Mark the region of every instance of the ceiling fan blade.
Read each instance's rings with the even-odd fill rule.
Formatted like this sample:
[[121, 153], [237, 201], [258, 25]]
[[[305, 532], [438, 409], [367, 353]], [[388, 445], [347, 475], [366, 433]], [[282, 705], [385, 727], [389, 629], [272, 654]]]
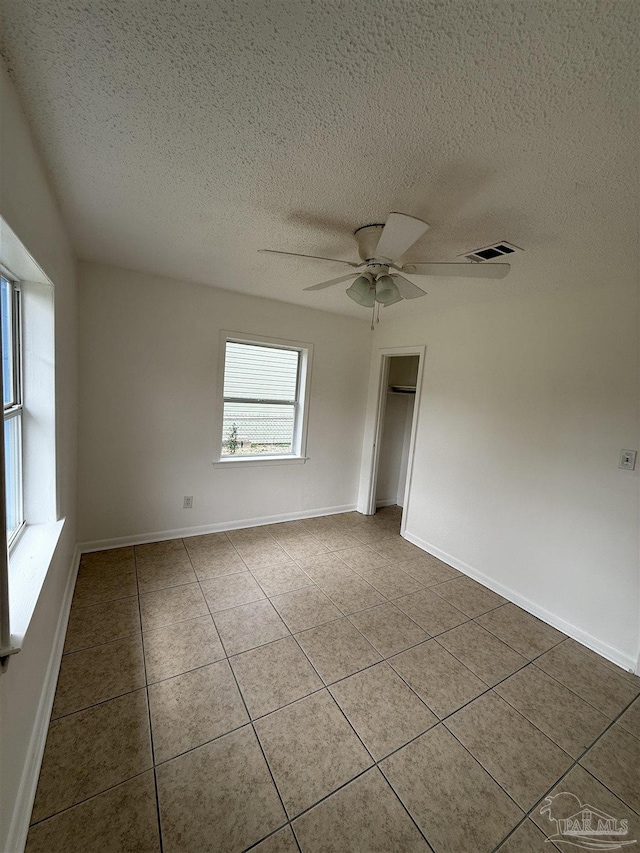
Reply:
[[414, 299], [426, 295], [426, 291], [425, 291], [407, 279], [400, 275], [393, 275], [392, 277], [403, 299]]
[[507, 275], [510, 269], [510, 264], [504, 263], [477, 263], [471, 262], [463, 263], [427, 263], [407, 264], [402, 267], [402, 272], [411, 275], [429, 275], [497, 279], [502, 279]]
[[393, 212], [389, 214], [376, 248], [376, 258], [385, 259], [395, 261], [399, 258], [428, 230], [429, 225], [421, 220], [401, 213]]
[[323, 282], [304, 288], [305, 291], [310, 291], [321, 290], [340, 283], [357, 277], [360, 274], [356, 273], [352, 273], [347, 275]]
[[260, 249], [257, 251], [264, 253], [269, 253], [289, 256], [323, 260], [348, 265], [355, 268], [362, 266], [362, 263], [349, 262], [344, 260], [304, 254], [280, 251], [278, 250]]

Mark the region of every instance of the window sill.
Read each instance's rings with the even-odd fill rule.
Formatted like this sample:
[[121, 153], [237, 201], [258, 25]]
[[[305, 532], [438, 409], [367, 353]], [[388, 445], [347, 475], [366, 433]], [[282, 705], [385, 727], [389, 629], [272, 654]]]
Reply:
[[19, 651], [22, 647], [32, 616], [34, 612], [64, 526], [65, 519], [50, 523], [27, 525], [16, 544], [11, 554], [9, 564], [9, 603], [11, 646], [10, 653]]
[[303, 464], [307, 461], [308, 457], [304, 456], [265, 456], [256, 457], [239, 457], [233, 458], [229, 457], [211, 462], [213, 466], [224, 468], [241, 467], [258, 467], [279, 465]]

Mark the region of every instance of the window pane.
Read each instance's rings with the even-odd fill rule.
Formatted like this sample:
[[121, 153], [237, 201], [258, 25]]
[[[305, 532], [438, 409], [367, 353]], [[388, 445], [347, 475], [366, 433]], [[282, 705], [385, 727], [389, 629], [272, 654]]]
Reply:
[[226, 346], [224, 388], [224, 398], [237, 397], [261, 400], [284, 400], [294, 402], [296, 395], [299, 352], [295, 350], [287, 350], [255, 345], [228, 342]]
[[1, 278], [1, 301], [0, 305], [2, 318], [1, 324], [2, 330], [2, 372], [4, 405], [12, 405], [14, 392], [13, 371], [12, 313], [12, 287], [6, 279]]
[[223, 438], [222, 455], [258, 455], [263, 453], [273, 455], [289, 454], [293, 452], [293, 435], [295, 412], [295, 406], [291, 404], [276, 405], [253, 403], [235, 403], [225, 402], [223, 417]]
[[17, 414], [5, 421], [4, 428], [5, 454], [5, 480], [7, 540], [10, 540], [22, 523], [22, 510], [21, 487], [22, 479], [21, 464], [21, 415]]

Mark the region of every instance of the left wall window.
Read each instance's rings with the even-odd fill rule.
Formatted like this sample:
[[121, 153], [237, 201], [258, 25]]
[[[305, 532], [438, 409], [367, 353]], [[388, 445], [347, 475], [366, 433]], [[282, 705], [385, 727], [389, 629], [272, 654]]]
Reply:
[[0, 275], [1, 289], [2, 374], [3, 390], [6, 516], [7, 545], [11, 546], [24, 525], [22, 443], [23, 409], [22, 376], [21, 292], [18, 282]]

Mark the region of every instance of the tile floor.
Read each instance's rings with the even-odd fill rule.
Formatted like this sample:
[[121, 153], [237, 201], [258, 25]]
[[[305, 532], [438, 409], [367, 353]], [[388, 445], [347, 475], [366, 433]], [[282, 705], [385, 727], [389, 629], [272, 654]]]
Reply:
[[438, 853], [545, 853], [556, 826], [539, 809], [548, 795], [553, 808], [579, 800], [628, 822], [628, 840], [640, 837], [640, 681], [399, 537], [399, 509], [392, 506], [369, 518], [352, 513], [87, 554], [82, 557], [27, 847], [28, 853], [153, 853], [197, 853], [254, 850], [258, 853], [357, 853], [431, 851]]

